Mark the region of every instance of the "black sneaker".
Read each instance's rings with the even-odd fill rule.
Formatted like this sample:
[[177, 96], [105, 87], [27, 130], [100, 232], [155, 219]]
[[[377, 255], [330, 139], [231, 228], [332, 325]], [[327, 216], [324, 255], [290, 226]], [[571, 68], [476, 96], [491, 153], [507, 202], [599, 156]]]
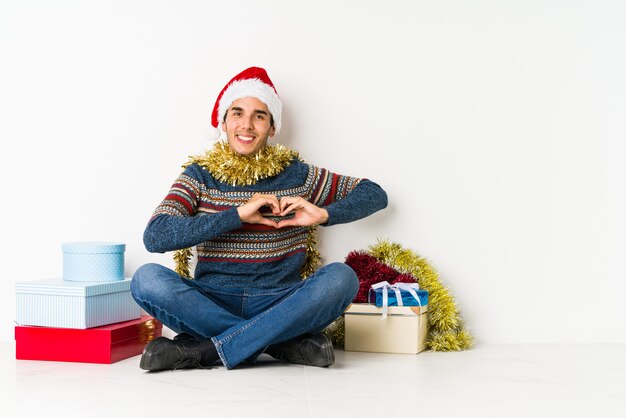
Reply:
[[187, 339], [171, 340], [165, 337], [159, 337], [150, 342], [145, 348], [142, 355], [139, 368], [150, 371], [171, 370], [193, 368], [208, 368], [200, 364], [201, 358], [201, 354], [200, 343], [194, 339]]
[[329, 337], [322, 333], [311, 335], [305, 335], [277, 345], [273, 347], [275, 351], [273, 355], [276, 359], [283, 360], [291, 363], [321, 367], [328, 367], [334, 364], [335, 358], [333, 346]]

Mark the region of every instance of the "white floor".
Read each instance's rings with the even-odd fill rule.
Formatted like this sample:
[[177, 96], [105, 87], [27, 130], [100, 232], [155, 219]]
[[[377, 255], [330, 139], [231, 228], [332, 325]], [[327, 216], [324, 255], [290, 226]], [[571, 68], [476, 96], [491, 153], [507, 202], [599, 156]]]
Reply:
[[268, 358], [254, 367], [243, 367], [229, 371], [222, 367], [206, 370], [187, 370], [147, 373], [138, 368], [139, 356], [110, 365], [14, 360], [15, 344], [0, 342], [0, 416], [31, 417], [61, 416], [66, 417], [162, 417], [217, 417], [388, 417], [392, 415], [436, 418], [451, 417], [626, 417], [626, 345], [480, 345], [471, 351], [450, 353], [423, 352], [417, 356], [345, 352], [337, 351], [337, 362], [333, 367], [326, 369], [278, 363]]

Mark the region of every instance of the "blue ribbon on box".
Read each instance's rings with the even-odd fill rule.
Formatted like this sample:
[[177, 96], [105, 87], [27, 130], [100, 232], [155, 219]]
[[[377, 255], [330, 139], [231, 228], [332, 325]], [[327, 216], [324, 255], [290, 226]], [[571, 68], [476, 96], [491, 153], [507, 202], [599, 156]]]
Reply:
[[385, 281], [371, 285], [368, 296], [368, 302], [373, 303], [378, 307], [383, 307], [382, 319], [387, 317], [388, 306], [422, 306], [428, 304], [428, 291], [420, 289], [418, 283], [397, 283], [392, 285]]

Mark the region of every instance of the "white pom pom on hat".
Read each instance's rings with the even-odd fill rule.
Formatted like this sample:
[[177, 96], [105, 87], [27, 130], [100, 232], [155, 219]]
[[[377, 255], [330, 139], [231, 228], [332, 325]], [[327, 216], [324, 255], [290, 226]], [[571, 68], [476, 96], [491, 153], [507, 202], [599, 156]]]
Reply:
[[209, 140], [209, 141], [216, 142], [220, 139], [222, 131], [218, 128], [214, 127], [211, 126], [208, 130], [208, 132], [207, 136]]
[[219, 125], [223, 120], [227, 110], [235, 100], [246, 97], [252, 97], [256, 98], [265, 104], [272, 116], [276, 135], [280, 132], [281, 125], [282, 105], [276, 90], [266, 71], [262, 68], [258, 67], [250, 67], [240, 73], [231, 79], [219, 94], [214, 106], [211, 119], [211, 123], [214, 129], [210, 135], [212, 139], [219, 139], [221, 132]]

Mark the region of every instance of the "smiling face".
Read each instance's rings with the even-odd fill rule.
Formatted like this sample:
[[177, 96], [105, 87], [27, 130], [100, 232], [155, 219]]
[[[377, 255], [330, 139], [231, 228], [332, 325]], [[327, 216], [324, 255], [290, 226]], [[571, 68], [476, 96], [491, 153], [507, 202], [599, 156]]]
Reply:
[[275, 130], [271, 121], [271, 115], [266, 105], [255, 97], [246, 97], [235, 100], [228, 109], [224, 120], [222, 123], [222, 129], [226, 132], [229, 145], [232, 150], [242, 155], [253, 155], [260, 151], [266, 144], [269, 137], [273, 137]]

